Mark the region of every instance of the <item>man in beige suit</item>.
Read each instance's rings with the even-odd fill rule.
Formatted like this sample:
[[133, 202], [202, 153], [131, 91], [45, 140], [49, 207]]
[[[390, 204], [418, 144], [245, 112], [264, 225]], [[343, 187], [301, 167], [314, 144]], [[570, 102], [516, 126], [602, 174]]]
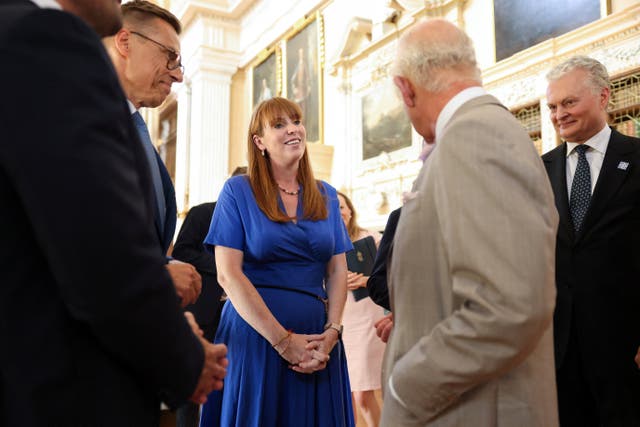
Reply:
[[396, 233], [390, 268], [390, 296], [395, 325], [386, 350], [383, 378], [385, 390], [382, 426], [529, 426], [552, 427], [558, 425], [554, 370], [552, 322], [555, 295], [554, 276], [555, 237], [558, 221], [552, 192], [544, 167], [525, 131], [502, 104], [483, 90], [471, 40], [459, 29], [444, 19], [418, 22], [400, 39], [393, 79], [401, 93], [405, 109], [418, 133], [433, 147], [402, 210]]

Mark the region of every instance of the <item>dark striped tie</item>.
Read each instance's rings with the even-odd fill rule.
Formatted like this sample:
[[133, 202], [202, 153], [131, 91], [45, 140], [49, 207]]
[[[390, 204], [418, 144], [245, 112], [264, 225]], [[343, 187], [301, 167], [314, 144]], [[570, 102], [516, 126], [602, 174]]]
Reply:
[[570, 209], [575, 232], [579, 232], [589, 207], [591, 194], [591, 179], [589, 165], [585, 153], [589, 147], [586, 145], [579, 145], [574, 149], [578, 154], [578, 161], [571, 188], [570, 203]]

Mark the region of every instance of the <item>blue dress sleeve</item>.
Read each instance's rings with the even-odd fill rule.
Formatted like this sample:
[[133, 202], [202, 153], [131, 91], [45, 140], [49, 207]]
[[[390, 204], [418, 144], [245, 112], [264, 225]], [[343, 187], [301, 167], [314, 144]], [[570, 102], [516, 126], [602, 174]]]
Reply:
[[220, 194], [214, 212], [208, 233], [204, 241], [205, 246], [208, 251], [213, 252], [214, 246], [218, 245], [244, 251], [245, 247], [245, 236], [241, 209], [239, 205], [240, 194], [239, 183], [239, 179], [246, 178], [242, 176], [233, 177], [226, 181]]

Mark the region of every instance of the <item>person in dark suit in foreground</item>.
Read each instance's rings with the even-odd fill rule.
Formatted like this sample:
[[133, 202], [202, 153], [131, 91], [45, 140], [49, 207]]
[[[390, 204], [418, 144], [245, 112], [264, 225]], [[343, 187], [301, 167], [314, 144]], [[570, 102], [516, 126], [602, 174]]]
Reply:
[[0, 243], [0, 343], [0, 426], [157, 425], [161, 400], [175, 407], [189, 398], [202, 403], [210, 390], [221, 388], [226, 366], [226, 347], [211, 345], [197, 335], [182, 313], [154, 233], [149, 171], [119, 83], [99, 37], [115, 33], [120, 25], [120, 2], [112, 0], [37, 0], [37, 4], [22, 0], [8, 0], [0, 5], [0, 77], [6, 84], [0, 114], [4, 139], [0, 145], [0, 219], [2, 239]]
[[556, 261], [557, 302], [554, 317], [555, 352], [560, 421], [562, 426], [623, 426], [640, 425], [640, 374], [633, 360], [640, 340], [640, 330], [634, 326], [637, 322], [637, 306], [640, 296], [640, 139], [622, 135], [607, 125], [607, 107], [610, 95], [610, 82], [605, 66], [592, 58], [578, 56], [558, 65], [548, 75], [547, 100], [553, 125], [564, 142], [542, 157], [552, 185], [560, 220], [557, 238]]

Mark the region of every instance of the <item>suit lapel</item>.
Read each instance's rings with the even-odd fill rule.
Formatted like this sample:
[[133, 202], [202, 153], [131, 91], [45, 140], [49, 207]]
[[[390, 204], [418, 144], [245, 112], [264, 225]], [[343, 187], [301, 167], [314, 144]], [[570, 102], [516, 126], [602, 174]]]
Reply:
[[567, 146], [565, 142], [561, 149], [556, 150], [551, 158], [545, 160], [545, 162], [554, 194], [556, 206], [559, 214], [559, 233], [562, 233], [562, 236], [570, 241], [574, 240], [574, 231], [569, 209], [569, 199], [567, 190], [566, 169], [566, 154]]
[[610, 139], [592, 198], [590, 206], [584, 221], [584, 234], [588, 233], [589, 228], [597, 221], [605, 210], [608, 203], [615, 195], [620, 187], [629, 175], [629, 173], [634, 166], [630, 155], [636, 148], [631, 144], [625, 144], [621, 135], [613, 129]]
[[[168, 171], [159, 154], [156, 151], [156, 159], [158, 166], [162, 183], [166, 208], [164, 220], [160, 222], [159, 218], [156, 218], [156, 227], [158, 231], [160, 240], [163, 247], [164, 252], [166, 252], [170, 245], [175, 231], [176, 221], [176, 206], [175, 191]], [[161, 229], [161, 223], [164, 223], [164, 229]], [[160, 215], [159, 210], [157, 215]]]

